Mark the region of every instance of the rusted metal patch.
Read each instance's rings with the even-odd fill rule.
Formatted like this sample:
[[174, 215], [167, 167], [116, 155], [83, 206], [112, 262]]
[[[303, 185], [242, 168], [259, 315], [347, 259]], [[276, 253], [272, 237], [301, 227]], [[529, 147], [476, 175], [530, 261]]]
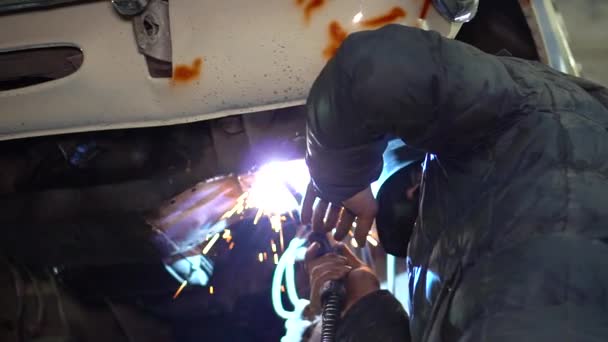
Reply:
[[424, 0], [424, 3], [419, 16], [419, 19], [425, 20], [426, 19], [430, 8], [431, 2], [431, 0]]
[[237, 177], [232, 176], [214, 179], [207, 182], [200, 183], [178, 195], [166, 203], [159, 209], [146, 215], [146, 220], [162, 237], [167, 245], [167, 254], [172, 255], [183, 253], [204, 242], [209, 236], [217, 233], [223, 229], [225, 225], [220, 224], [226, 211], [233, 207], [243, 192], [241, 185]]
[[199, 79], [202, 71], [203, 62], [201, 57], [195, 59], [191, 65], [177, 65], [174, 69], [172, 78], [171, 82], [174, 84], [181, 83], [188, 83], [194, 80]]
[[[370, 29], [375, 29], [397, 21], [406, 18], [407, 13], [402, 7], [395, 6], [389, 11], [383, 14], [366, 19], [358, 22], [359, 26]], [[329, 42], [323, 51], [323, 55], [326, 60], [330, 59], [334, 56], [344, 40], [345, 40], [349, 33], [343, 27], [339, 22], [334, 20], [329, 24], [328, 29]]]
[[395, 6], [390, 11], [385, 14], [374, 17], [364, 20], [360, 22], [361, 26], [368, 28], [378, 28], [385, 25], [392, 23], [398, 20], [403, 19], [407, 16], [407, 12], [401, 7]]
[[336, 53], [339, 48], [348, 35], [348, 32], [342, 27], [338, 21], [332, 21], [329, 25], [328, 29], [329, 39], [329, 43], [323, 51], [323, 56], [328, 60], [332, 58]]
[[304, 9], [304, 19], [306, 23], [309, 23], [311, 19], [313, 14], [326, 4], [326, 0], [296, 0], [296, 4], [299, 6], [304, 6], [303, 11]]

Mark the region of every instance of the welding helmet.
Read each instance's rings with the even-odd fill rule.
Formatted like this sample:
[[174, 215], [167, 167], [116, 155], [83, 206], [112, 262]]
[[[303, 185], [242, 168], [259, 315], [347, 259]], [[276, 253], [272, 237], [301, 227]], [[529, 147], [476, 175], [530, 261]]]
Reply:
[[[376, 226], [381, 244], [387, 253], [400, 257], [406, 257], [408, 244], [418, 215], [419, 203], [419, 188], [422, 170], [423, 153], [409, 150], [406, 145], [392, 151], [392, 160], [402, 160], [384, 180], [380, 186], [376, 196], [378, 204], [378, 212], [376, 218]], [[384, 157], [387, 158], [387, 152]]]

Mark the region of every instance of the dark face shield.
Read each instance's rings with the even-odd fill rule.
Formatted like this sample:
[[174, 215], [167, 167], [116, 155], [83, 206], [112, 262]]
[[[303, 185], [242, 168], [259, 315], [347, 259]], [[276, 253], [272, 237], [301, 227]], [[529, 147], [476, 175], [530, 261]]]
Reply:
[[386, 180], [381, 187], [377, 195], [377, 199], [379, 207], [379, 211], [376, 218], [376, 224], [380, 241], [387, 253], [400, 257], [406, 257], [409, 240], [413, 230], [414, 224], [418, 216], [419, 200], [419, 192], [420, 176], [422, 171], [420, 162], [414, 162], [398, 170]]

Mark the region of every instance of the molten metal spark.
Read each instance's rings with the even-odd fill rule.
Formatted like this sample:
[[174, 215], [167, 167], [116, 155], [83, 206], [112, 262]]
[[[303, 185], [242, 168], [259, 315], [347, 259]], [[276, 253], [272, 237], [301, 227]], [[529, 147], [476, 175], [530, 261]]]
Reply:
[[231, 250], [235, 247], [235, 243], [233, 242], [231, 242], [229, 246], [229, 250]]
[[211, 286], [209, 288], [209, 292], [212, 296], [214, 293], [214, 288], [215, 287]]
[[378, 241], [375, 239], [370, 235], [368, 235], [367, 238], [367, 240], [372, 246], [377, 247], [378, 245]]
[[272, 229], [276, 232], [278, 233], [282, 228], [282, 224], [280, 216], [276, 215], [274, 215], [270, 217], [270, 221]]
[[284, 252], [285, 248], [284, 250], [284, 245], [283, 230], [281, 225], [281, 228], [279, 232], [280, 236], [280, 242], [281, 252]]
[[272, 162], [261, 167], [256, 173], [252, 174], [253, 180], [248, 189], [238, 198], [235, 206], [223, 214], [222, 219], [226, 219], [236, 215], [240, 215], [247, 209], [258, 209], [254, 222], [256, 225], [264, 215], [272, 216], [286, 213], [293, 218], [291, 211], [299, 205], [291, 191], [303, 194], [310, 180], [310, 178], [304, 159], [285, 162]]
[[174, 301], [181, 293], [187, 285], [188, 284], [187, 280], [184, 280], [173, 296]]
[[262, 217], [264, 214], [264, 210], [263, 208], [259, 208], [255, 217], [253, 224], [256, 225], [257, 225], [259, 221]]
[[230, 243], [232, 241], [232, 237], [230, 229], [225, 229], [223, 234], [222, 237], [227, 243]]
[[205, 255], [210, 251], [213, 246], [217, 241], [219, 239], [220, 235], [219, 233], [216, 233], [213, 237], [207, 244], [204, 248], [202, 252]]
[[[249, 209], [257, 210], [253, 222], [257, 226], [262, 217], [268, 217], [273, 231], [279, 234], [279, 248], [275, 240], [271, 240], [271, 249], [273, 254], [273, 261], [278, 265], [278, 247], [282, 254], [285, 250], [285, 245], [283, 227], [283, 222], [287, 222], [289, 218], [295, 221], [293, 210], [299, 206], [294, 193], [304, 193], [310, 179], [304, 159], [286, 162], [275, 162], [264, 165], [254, 174], [252, 174], [253, 178], [245, 178], [246, 181], [253, 180], [250, 184], [245, 182], [246, 191], [238, 198], [235, 206], [223, 214], [222, 218], [227, 219], [236, 215], [245, 216], [244, 212]], [[230, 230], [226, 229], [221, 236], [229, 245], [230, 250], [234, 247]], [[257, 259], [261, 262], [268, 259], [267, 253], [259, 253]], [[211, 240], [205, 249], [212, 245], [215, 241]]]
[[237, 202], [234, 207], [226, 212], [222, 215], [221, 219], [227, 219], [235, 215], [236, 214], [241, 214], [244, 210], [246, 207], [246, 201], [249, 195], [249, 192], [244, 192], [237, 200]]

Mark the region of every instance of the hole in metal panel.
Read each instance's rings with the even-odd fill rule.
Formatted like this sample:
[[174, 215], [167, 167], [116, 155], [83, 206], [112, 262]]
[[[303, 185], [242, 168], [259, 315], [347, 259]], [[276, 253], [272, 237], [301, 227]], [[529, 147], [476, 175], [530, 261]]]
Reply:
[[67, 46], [56, 46], [36, 47], [21, 49], [17, 49], [6, 51], [0, 51], [0, 91], [3, 91], [27, 87], [63, 78], [76, 72], [81, 66], [83, 62], [83, 53], [78, 47], [65, 45]]

